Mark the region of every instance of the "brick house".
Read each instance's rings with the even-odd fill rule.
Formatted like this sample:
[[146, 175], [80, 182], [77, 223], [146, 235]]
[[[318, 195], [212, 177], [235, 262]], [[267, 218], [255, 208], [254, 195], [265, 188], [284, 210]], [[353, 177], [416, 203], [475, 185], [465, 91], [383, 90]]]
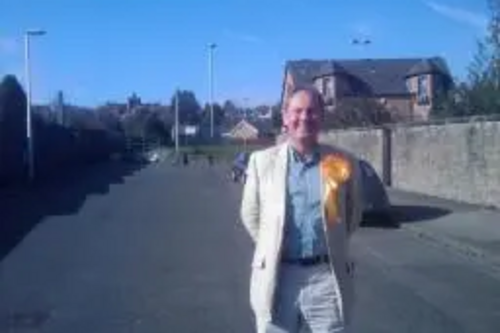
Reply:
[[411, 120], [426, 120], [439, 92], [446, 91], [452, 87], [453, 81], [445, 60], [439, 57], [432, 58], [368, 59], [334, 60], [302, 60], [290, 61], [286, 63], [283, 81], [281, 101], [282, 105], [289, 97], [290, 92], [295, 85], [308, 84], [314, 84], [324, 96], [327, 111], [334, 111], [339, 101], [354, 98], [367, 98], [372, 99], [394, 113], [400, 118]]

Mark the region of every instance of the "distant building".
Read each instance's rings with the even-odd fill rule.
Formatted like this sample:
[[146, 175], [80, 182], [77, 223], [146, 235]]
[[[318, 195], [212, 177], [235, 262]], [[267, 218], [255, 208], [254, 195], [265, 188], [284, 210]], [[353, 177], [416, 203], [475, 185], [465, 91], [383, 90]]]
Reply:
[[[178, 130], [179, 128], [179, 139], [180, 143], [185, 144], [195, 144], [200, 143], [200, 128], [199, 126], [191, 125], [179, 125]], [[172, 138], [172, 142], [175, 142], [176, 136], [176, 130], [175, 126], [173, 126], [171, 132]]]
[[439, 57], [431, 58], [374, 59], [330, 60], [305, 60], [287, 61], [283, 79], [281, 105], [288, 99], [293, 88], [298, 85], [309, 84], [315, 85], [324, 97], [327, 111], [333, 112], [340, 101], [359, 98], [368, 98], [374, 100], [385, 108], [398, 114], [399, 118], [421, 120], [427, 119], [440, 91], [446, 91], [451, 88], [453, 83], [451, 75], [445, 60]]
[[142, 105], [141, 97], [140, 99], [135, 92], [128, 98], [127, 103], [127, 108], [129, 111], [132, 110], [137, 107]]
[[56, 120], [59, 125], [64, 126], [66, 123], [66, 118], [64, 102], [64, 95], [62, 91], [59, 91], [54, 101], [51, 106], [52, 112], [56, 113], [55, 114]]
[[234, 126], [229, 132], [225, 134], [226, 137], [235, 140], [254, 140], [259, 138], [259, 131], [256, 126], [252, 125], [248, 120], [243, 119]]
[[274, 135], [271, 121], [257, 119], [253, 120], [246, 119], [242, 119], [232, 127], [229, 131], [224, 134], [224, 138], [225, 137], [231, 140], [242, 141], [257, 141], [271, 139], [275, 136]]

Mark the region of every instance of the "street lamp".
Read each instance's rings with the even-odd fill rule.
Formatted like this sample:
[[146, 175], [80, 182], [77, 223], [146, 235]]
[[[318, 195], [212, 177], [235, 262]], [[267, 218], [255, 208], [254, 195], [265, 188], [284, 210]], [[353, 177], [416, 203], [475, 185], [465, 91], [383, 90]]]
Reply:
[[179, 154], [179, 90], [177, 87], [175, 94], [175, 146], [176, 158], [178, 158]]
[[[364, 48], [372, 44], [372, 40], [368, 38], [355, 38], [351, 40], [351, 43], [354, 45], [364, 49]], [[370, 73], [375, 75], [376, 71], [372, 66], [370, 69]]]
[[372, 44], [372, 40], [368, 38], [355, 38], [351, 40], [351, 44], [362, 49], [363, 49], [364, 52], [366, 50], [365, 48]]
[[42, 36], [46, 34], [46, 31], [42, 30], [29, 30], [24, 33], [25, 45], [25, 80], [27, 101], [26, 110], [26, 126], [27, 148], [27, 152], [28, 174], [30, 182], [34, 179], [34, 147], [33, 142], [32, 123], [31, 100], [32, 99], [31, 92], [31, 81], [30, 74], [31, 76], [30, 59], [30, 37]]
[[371, 40], [367, 39], [358, 39], [356, 38], [351, 41], [351, 43], [355, 45], [367, 45], [371, 44]]
[[[248, 101], [249, 99], [245, 97], [244, 99], [243, 97], [243, 117], [244, 121], [248, 121], [248, 116], [249, 106]], [[246, 152], [247, 148], [247, 141], [248, 139], [246, 135], [245, 134], [243, 138], [244, 144], [244, 149]]]
[[212, 43], [208, 45], [208, 52], [209, 50], [208, 58], [209, 62], [208, 67], [209, 65], [209, 95], [210, 117], [210, 136], [213, 140], [214, 136], [214, 122], [213, 93], [213, 84], [214, 68], [213, 70], [214, 64], [214, 51], [218, 44]]

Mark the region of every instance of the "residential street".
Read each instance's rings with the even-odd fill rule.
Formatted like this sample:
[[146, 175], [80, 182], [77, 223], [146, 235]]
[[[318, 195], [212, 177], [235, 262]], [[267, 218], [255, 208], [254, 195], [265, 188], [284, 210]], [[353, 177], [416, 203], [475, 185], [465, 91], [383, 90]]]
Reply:
[[[249, 333], [254, 331], [248, 303], [248, 284], [252, 246], [238, 218], [241, 187], [228, 181], [226, 166], [209, 167], [205, 163], [174, 167], [165, 162], [140, 169], [115, 163], [97, 166], [77, 177], [67, 176], [68, 183], [40, 189], [31, 195], [2, 192], [0, 211], [0, 230], [6, 234], [6, 222], [17, 221], [19, 228], [7, 231], [18, 236], [14, 240], [4, 237], [0, 253], [0, 332], [87, 333], [161, 332], [182, 333]], [[356, 333], [476, 333], [497, 332], [500, 325], [500, 213], [479, 208], [391, 190], [391, 198], [404, 225], [398, 230], [371, 225], [360, 229], [352, 244], [357, 263], [357, 280]]]

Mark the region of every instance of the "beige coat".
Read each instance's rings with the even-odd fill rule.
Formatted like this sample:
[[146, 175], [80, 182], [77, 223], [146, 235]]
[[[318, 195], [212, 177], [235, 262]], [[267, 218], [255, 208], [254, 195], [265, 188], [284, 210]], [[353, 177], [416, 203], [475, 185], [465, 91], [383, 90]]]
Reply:
[[[250, 285], [250, 303], [258, 321], [262, 324], [272, 321], [272, 312], [273, 302], [277, 281], [285, 218], [285, 204], [288, 155], [287, 151], [288, 143], [286, 142], [268, 149], [252, 153], [249, 160], [241, 207], [241, 218], [244, 225], [255, 244]], [[341, 296], [342, 308], [342, 315], [346, 325], [350, 322], [354, 295], [353, 276], [353, 265], [349, 255], [349, 238], [359, 225], [362, 213], [362, 186], [358, 160], [350, 154], [337, 148], [326, 146], [321, 146], [321, 154], [335, 153], [344, 157], [351, 162], [352, 174], [349, 181], [342, 185], [338, 195], [340, 223], [328, 223], [326, 215], [326, 200], [324, 199], [323, 217], [331, 260], [331, 269]], [[330, 189], [327, 185], [323, 174], [322, 180], [323, 198], [327, 195]]]

